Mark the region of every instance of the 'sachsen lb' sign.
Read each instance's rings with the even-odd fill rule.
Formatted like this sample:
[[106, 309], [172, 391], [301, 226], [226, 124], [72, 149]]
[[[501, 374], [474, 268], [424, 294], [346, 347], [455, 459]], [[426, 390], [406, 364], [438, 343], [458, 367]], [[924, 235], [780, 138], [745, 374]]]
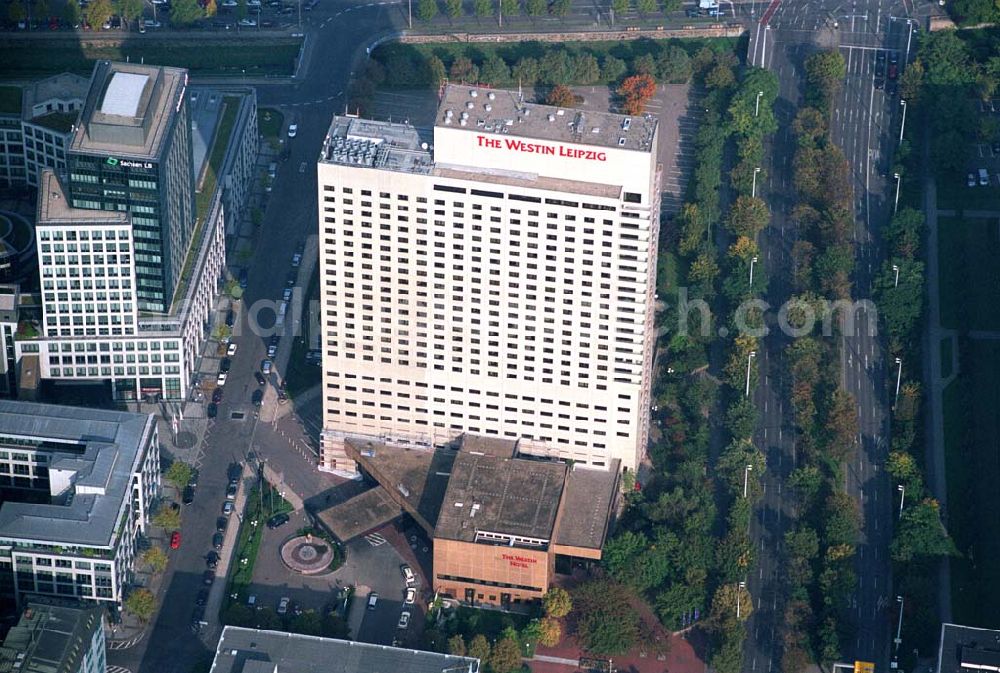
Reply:
[[537, 564], [537, 558], [528, 557], [515, 554], [502, 553], [501, 556], [502, 560], [508, 561], [512, 567], [525, 568], [529, 568], [531, 564]]
[[607, 161], [607, 154], [603, 151], [567, 147], [563, 145], [551, 145], [543, 143], [532, 142], [511, 138], [496, 138], [477, 134], [476, 139], [479, 147], [519, 152], [523, 153], [556, 156], [567, 158], [603, 162]]

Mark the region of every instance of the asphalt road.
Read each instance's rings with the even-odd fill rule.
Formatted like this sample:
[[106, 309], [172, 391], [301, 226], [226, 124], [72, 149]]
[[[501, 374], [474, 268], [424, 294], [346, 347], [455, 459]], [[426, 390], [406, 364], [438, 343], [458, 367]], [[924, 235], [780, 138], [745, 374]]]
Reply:
[[[831, 125], [834, 142], [843, 149], [850, 167], [856, 224], [854, 235], [857, 255], [853, 298], [867, 299], [883, 258], [877, 230], [891, 217], [894, 181], [886, 178], [899, 130], [901, 106], [897, 97], [875, 87], [874, 73], [877, 48], [898, 49], [901, 70], [908, 56], [909, 23], [896, 17], [907, 17], [911, 5], [883, 0], [809, 0], [804, 2], [773, 4], [757, 26], [751, 27], [750, 60], [776, 73], [781, 87], [776, 109], [780, 125], [765, 162], [769, 178], [765, 194], [774, 215], [760, 242], [770, 282], [767, 300], [776, 307], [789, 297], [789, 253], [797, 235], [787, 218], [795, 202], [791, 166], [794, 144], [789, 125], [800, 103], [804, 58], [818, 49], [839, 48], [847, 63], [847, 77], [835, 105]], [[849, 607], [857, 635], [842, 653], [842, 661], [874, 661], [880, 671], [888, 668], [891, 643], [890, 626], [896, 615], [887, 550], [891, 538], [894, 491], [883, 470], [888, 444], [887, 372], [882, 341], [869, 327], [877, 319], [862, 313], [842, 344], [842, 386], [856, 398], [859, 423], [857, 452], [848, 465], [845, 491], [857, 499], [862, 513], [862, 528], [856, 557], [857, 587]], [[761, 385], [753, 392], [761, 417], [756, 440], [767, 456], [768, 471], [763, 480], [765, 495], [751, 526], [759, 563], [748, 580], [757, 608], [750, 620], [743, 670], [780, 670], [783, 605], [780, 545], [793, 513], [792, 500], [782, 493], [782, 484], [796, 464], [793, 418], [784, 391], [782, 353], [789, 339], [772, 331], [758, 357]]]

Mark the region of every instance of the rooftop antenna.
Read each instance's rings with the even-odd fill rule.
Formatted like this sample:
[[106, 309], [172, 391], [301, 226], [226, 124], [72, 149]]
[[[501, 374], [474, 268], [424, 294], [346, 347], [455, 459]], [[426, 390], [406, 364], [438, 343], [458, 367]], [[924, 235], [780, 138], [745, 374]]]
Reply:
[[522, 84], [521, 79], [519, 76], [518, 87], [518, 98], [519, 104], [523, 104], [523, 99]]

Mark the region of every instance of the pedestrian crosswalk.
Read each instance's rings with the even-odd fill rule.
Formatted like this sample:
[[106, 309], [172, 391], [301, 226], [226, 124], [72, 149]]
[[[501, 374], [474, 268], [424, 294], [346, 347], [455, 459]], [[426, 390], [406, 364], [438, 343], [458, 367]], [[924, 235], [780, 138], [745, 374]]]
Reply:
[[382, 545], [386, 543], [386, 539], [378, 533], [372, 533], [365, 536], [366, 541], [373, 547], [377, 547]]

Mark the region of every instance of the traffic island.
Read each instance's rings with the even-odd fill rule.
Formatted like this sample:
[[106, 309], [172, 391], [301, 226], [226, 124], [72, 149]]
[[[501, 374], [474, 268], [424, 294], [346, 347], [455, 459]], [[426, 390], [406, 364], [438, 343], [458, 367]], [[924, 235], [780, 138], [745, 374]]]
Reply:
[[334, 545], [320, 538], [315, 537], [311, 534], [293, 537], [283, 544], [280, 551], [281, 558], [286, 567], [295, 572], [305, 575], [319, 575], [330, 571], [330, 567], [337, 556]]

